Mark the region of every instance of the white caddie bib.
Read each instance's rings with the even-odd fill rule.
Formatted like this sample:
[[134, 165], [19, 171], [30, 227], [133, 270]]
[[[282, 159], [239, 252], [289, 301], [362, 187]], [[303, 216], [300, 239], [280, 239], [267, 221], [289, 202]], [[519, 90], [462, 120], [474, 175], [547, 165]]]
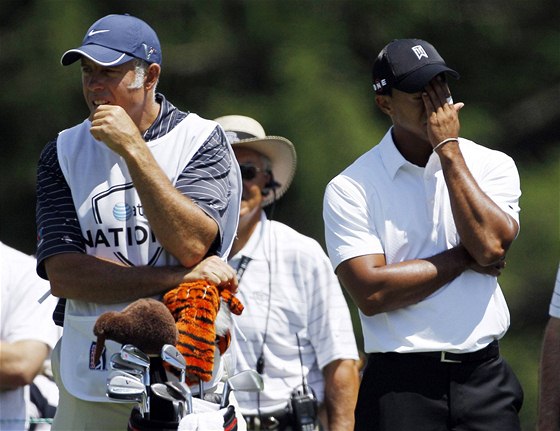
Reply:
[[[179, 265], [178, 261], [164, 250], [152, 231], [142, 208], [142, 204], [136, 191], [124, 160], [101, 142], [95, 140], [90, 133], [91, 122], [86, 119], [82, 124], [61, 132], [57, 141], [58, 161], [71, 191], [88, 254], [101, 258], [112, 260], [128, 266], [152, 266]], [[121, 345], [108, 339], [105, 344], [105, 350], [99, 363], [94, 365], [93, 360], [96, 338], [93, 333], [93, 327], [98, 317], [106, 311], [120, 311], [129, 304], [100, 304], [68, 299], [66, 305], [63, 337], [61, 343], [61, 378], [69, 393], [81, 399], [98, 402], [109, 402], [106, 393], [106, 383], [110, 368], [109, 362], [112, 354], [120, 351]], [[146, 143], [173, 185], [195, 154], [217, 127], [217, 123], [189, 114], [184, 120], [163, 137]], [[239, 200], [239, 170], [234, 162], [229, 177], [233, 180], [231, 204], [237, 204], [237, 211], [229, 211], [224, 230], [222, 252], [229, 249], [238, 224], [229, 222], [238, 216]], [[216, 354], [214, 380], [205, 385], [210, 386], [222, 377], [220, 357]]]

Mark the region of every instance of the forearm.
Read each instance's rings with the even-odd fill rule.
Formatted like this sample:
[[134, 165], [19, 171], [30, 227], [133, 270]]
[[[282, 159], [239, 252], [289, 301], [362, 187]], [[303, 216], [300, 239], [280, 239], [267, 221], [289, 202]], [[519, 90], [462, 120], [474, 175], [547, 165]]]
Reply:
[[98, 303], [118, 303], [156, 295], [175, 287], [182, 282], [187, 269], [180, 267], [162, 267], [142, 266], [130, 267], [84, 254], [76, 253], [66, 253], [49, 257], [45, 262], [45, 266], [51, 285], [51, 291], [55, 296], [60, 297]]
[[24, 340], [11, 343], [0, 341], [0, 391], [11, 390], [31, 383], [35, 377], [40, 371], [44, 361], [48, 355], [49, 349], [45, 343], [34, 340]]
[[450, 142], [441, 147], [438, 152], [449, 194], [454, 221], [462, 243], [471, 255], [480, 265], [485, 266], [494, 264], [505, 258], [506, 253], [517, 233], [518, 228], [516, 222], [496, 205], [481, 189], [473, 177], [466, 164], [457, 142]]
[[45, 262], [45, 267], [51, 283], [51, 291], [54, 296], [104, 304], [127, 302], [164, 293], [182, 283], [200, 280], [205, 280], [218, 286], [225, 286], [234, 293], [237, 289], [237, 280], [234, 269], [225, 262], [216, 256], [210, 256], [192, 268], [185, 268], [181, 266], [163, 266], [159, 267], [145, 266], [129, 267], [110, 261], [79, 253], [67, 253], [49, 257]]
[[560, 319], [551, 317], [546, 327], [543, 342], [540, 367], [538, 425], [539, 431], [557, 431], [560, 426]]
[[195, 265], [203, 259], [218, 234], [217, 222], [210, 217], [188, 197], [181, 194], [171, 183], [150, 153], [147, 149], [133, 153], [126, 158], [128, 168], [143, 205], [143, 209], [157, 238], [164, 248], [179, 260], [183, 266], [188, 267]]
[[468, 269], [473, 261], [466, 251], [461, 245], [431, 257], [420, 259], [415, 259], [387, 265], [373, 257], [364, 256], [345, 262], [338, 267], [337, 273], [344, 287], [349, 293], [356, 304], [364, 314], [370, 316], [399, 309], [417, 303], [433, 293]]
[[[444, 80], [436, 78], [427, 85], [423, 97], [428, 119], [427, 126], [428, 137], [431, 145], [439, 157], [448, 191], [454, 220], [462, 243], [477, 263], [482, 266], [489, 266], [503, 260], [506, 252], [517, 233], [517, 223], [497, 206], [481, 189], [468, 168], [460, 148], [458, 139], [460, 128], [458, 112], [463, 107], [462, 103], [449, 105], [446, 101], [450, 93]], [[439, 143], [451, 138], [452, 140], [439, 147]]]
[[325, 403], [327, 411], [328, 423], [328, 431], [344, 431], [354, 429], [354, 411], [358, 395], [359, 381], [359, 375], [356, 361], [352, 360], [338, 360], [327, 365], [324, 370], [325, 380]]

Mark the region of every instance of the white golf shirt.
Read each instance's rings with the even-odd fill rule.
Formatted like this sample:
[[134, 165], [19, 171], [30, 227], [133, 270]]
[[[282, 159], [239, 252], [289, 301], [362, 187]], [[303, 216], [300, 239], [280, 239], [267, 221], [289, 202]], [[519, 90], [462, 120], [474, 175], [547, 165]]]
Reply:
[[[40, 278], [35, 271], [35, 259], [0, 242], [0, 341], [11, 343], [24, 340], [31, 340], [43, 342], [52, 350], [59, 338], [59, 331], [52, 320], [52, 313], [56, 304], [56, 299], [51, 296], [41, 304], [37, 301], [49, 290], [49, 282]], [[29, 396], [29, 391], [27, 386], [0, 392], [0, 430], [22, 430], [27, 429], [26, 423], [27, 419], [25, 398]]]
[[[334, 268], [345, 260], [370, 254], [385, 254], [387, 264], [432, 256], [458, 245], [460, 241], [453, 218], [447, 189], [438, 155], [433, 153], [425, 168], [410, 164], [395, 147], [390, 130], [378, 145], [368, 151], [328, 184], [324, 201], [324, 215], [327, 250]], [[400, 352], [433, 351], [468, 352], [476, 351], [504, 335], [509, 325], [509, 311], [496, 278], [469, 270], [418, 303], [390, 312], [367, 316], [360, 312], [366, 352]], [[518, 222], [520, 187], [516, 166], [509, 156], [460, 138], [460, 147], [469, 169], [482, 190], [502, 209]]]
[[[261, 393], [235, 392], [243, 414], [257, 414], [259, 404], [261, 413], [275, 412], [285, 407], [293, 389], [302, 383], [302, 374], [322, 402], [324, 387], [321, 369], [332, 361], [339, 359], [359, 359], [349, 310], [340, 286], [325, 252], [315, 240], [299, 233], [282, 223], [267, 220], [263, 211], [259, 223], [247, 244], [228, 263], [237, 269], [244, 255], [251, 258], [242, 276], [237, 296], [245, 306], [243, 313], [235, 317], [239, 330], [235, 345], [237, 362], [236, 371], [256, 368], [257, 361], [264, 348], [265, 365], [263, 377], [265, 390]], [[300, 364], [297, 333], [302, 356]], [[266, 326], [266, 342], [263, 341]], [[256, 400], [260, 396], [260, 405]]]

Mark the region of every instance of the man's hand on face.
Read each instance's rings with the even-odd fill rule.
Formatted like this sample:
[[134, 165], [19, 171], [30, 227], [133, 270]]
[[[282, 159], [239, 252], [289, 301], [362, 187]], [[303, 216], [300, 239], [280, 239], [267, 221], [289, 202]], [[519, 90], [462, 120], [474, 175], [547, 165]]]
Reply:
[[433, 147], [444, 140], [450, 138], [456, 138], [459, 136], [460, 126], [458, 112], [464, 105], [464, 103], [449, 104], [448, 99], [450, 96], [450, 91], [445, 81], [438, 75], [426, 86], [422, 95], [425, 107], [427, 118], [427, 127], [428, 137]]
[[92, 125], [90, 131], [92, 135], [95, 139], [104, 143], [112, 150], [118, 154], [124, 156], [134, 150], [135, 146], [146, 145], [138, 128], [127, 113], [121, 106], [115, 105], [100, 105], [95, 111], [91, 117]]

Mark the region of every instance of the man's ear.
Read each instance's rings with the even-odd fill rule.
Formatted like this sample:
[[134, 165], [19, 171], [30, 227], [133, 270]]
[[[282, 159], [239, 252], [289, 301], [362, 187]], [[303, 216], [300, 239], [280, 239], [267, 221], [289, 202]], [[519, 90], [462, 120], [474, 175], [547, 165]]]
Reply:
[[392, 105], [391, 103], [392, 101], [391, 96], [385, 95], [376, 95], [375, 98], [376, 103], [380, 110], [387, 115], [391, 116], [392, 109]]
[[153, 64], [150, 64], [147, 70], [145, 81], [144, 85], [146, 90], [149, 90], [153, 88], [158, 82], [161, 71], [161, 66], [155, 63], [151, 63]]

